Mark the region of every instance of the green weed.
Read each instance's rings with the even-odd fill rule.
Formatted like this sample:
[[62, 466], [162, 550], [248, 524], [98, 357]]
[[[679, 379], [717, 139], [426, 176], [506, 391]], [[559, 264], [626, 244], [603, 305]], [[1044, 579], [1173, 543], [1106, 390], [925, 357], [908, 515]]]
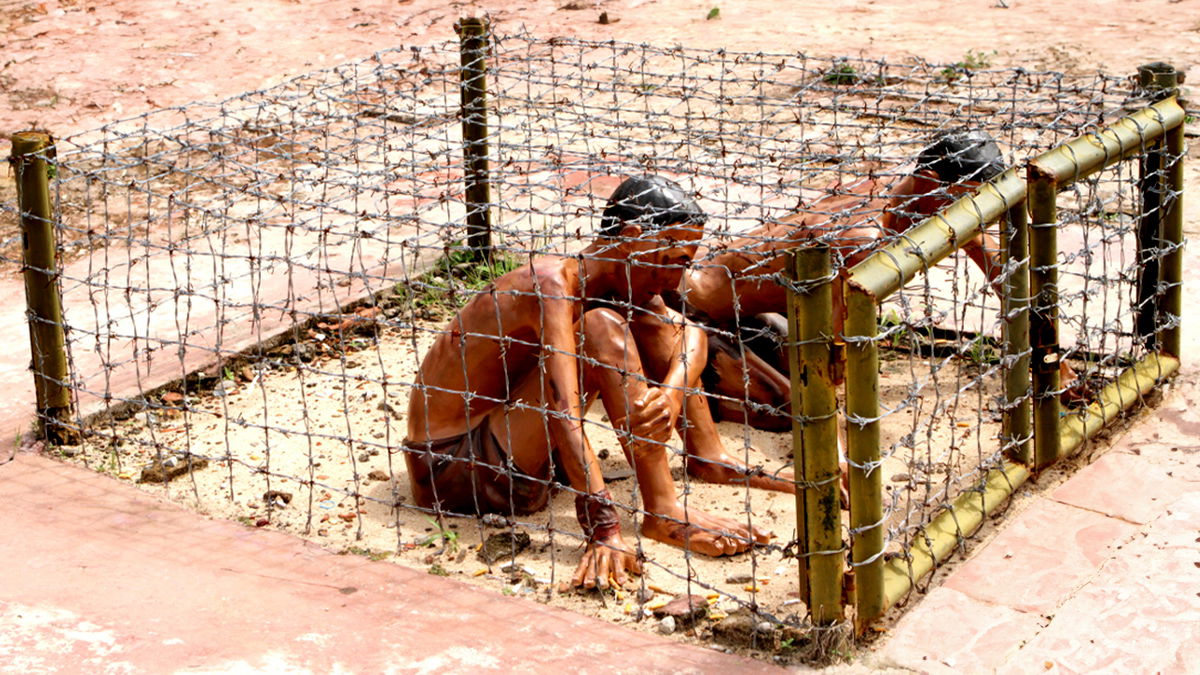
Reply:
[[995, 51], [987, 52], [968, 50], [963, 59], [942, 69], [939, 73], [939, 77], [946, 82], [953, 82], [965, 75], [969, 75], [973, 71], [991, 67], [990, 57], [996, 55]]
[[860, 76], [855, 68], [848, 63], [843, 62], [834, 65], [831, 69], [825, 72], [822, 79], [825, 83], [835, 85], [851, 85], [856, 83], [860, 80]]
[[438, 521], [427, 517], [426, 519], [438, 530], [418, 543], [421, 546], [433, 547], [441, 541], [442, 548], [447, 550], [453, 554], [459, 550], [458, 533], [442, 526]]
[[476, 260], [471, 250], [463, 246], [461, 242], [453, 242], [429, 270], [412, 282], [398, 284], [395, 289], [400, 302], [434, 314], [441, 314], [454, 311], [463, 306], [475, 293], [484, 289], [497, 278], [519, 267], [523, 262], [512, 255], [496, 252], [490, 262]]
[[714, 7], [710, 9], [706, 17], [706, 20], [714, 20], [720, 18], [720, 10], [718, 7]]

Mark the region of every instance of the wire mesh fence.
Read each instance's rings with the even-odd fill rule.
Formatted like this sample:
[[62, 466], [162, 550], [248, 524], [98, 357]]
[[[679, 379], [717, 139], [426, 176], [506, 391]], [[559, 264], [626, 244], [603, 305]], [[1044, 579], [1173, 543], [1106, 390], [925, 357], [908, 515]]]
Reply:
[[[983, 181], [1150, 102], [1123, 78], [953, 65], [704, 50], [496, 35], [486, 55], [487, 117], [462, 115], [462, 60], [458, 43], [390, 51], [228, 100], [156, 111], [58, 142], [52, 187], [74, 418], [84, 442], [59, 450], [83, 463], [215, 513], [304, 534], [338, 549], [402, 561], [626, 621], [667, 613], [673, 626], [737, 632], [720, 618], [751, 616], [744, 640], [760, 647], [798, 644], [790, 630], [808, 626], [796, 559], [806, 557], [793, 491], [814, 487], [794, 473], [792, 390], [798, 374], [788, 361], [788, 293], [787, 250], [821, 244], [833, 251], [832, 382], [844, 379], [842, 284], [854, 266]], [[1029, 440], [1006, 438], [1002, 413], [1030, 397], [1006, 397], [1004, 283], [1016, 265], [1001, 253], [995, 228], [974, 247], [946, 259], [883, 300], [878, 325], [882, 458], [869, 467], [883, 482], [882, 548], [869, 559], [903, 561], [930, 523]], [[1137, 167], [1126, 161], [1077, 181], [1058, 198], [1058, 288], [1066, 399], [1086, 402], [1122, 369], [1156, 348], [1136, 329], [1142, 260], [1135, 236], [1146, 208]], [[483, 204], [467, 198], [463, 121], [487, 124], [490, 196]], [[985, 142], [930, 151], [940, 138], [966, 131], [986, 133], [997, 153], [978, 167], [958, 157]], [[862, 533], [835, 508], [839, 560]], [[639, 566], [643, 574], [596, 596], [551, 591], [617, 582]], [[490, 222], [491, 252], [468, 246], [470, 222]], [[14, 272], [20, 264], [17, 237], [4, 241], [0, 263]], [[626, 196], [609, 199], [627, 178], [659, 176]], [[3, 204], [3, 231], [14, 232], [17, 207]]]

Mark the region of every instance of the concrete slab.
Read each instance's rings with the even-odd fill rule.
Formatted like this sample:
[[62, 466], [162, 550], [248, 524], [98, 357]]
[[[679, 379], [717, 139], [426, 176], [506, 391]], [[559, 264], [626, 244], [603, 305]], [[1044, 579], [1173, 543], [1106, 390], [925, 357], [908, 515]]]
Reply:
[[1137, 531], [1137, 526], [1121, 520], [1043, 498], [1036, 502], [1019, 515], [983, 549], [954, 572], [944, 585], [976, 599], [1024, 612], [1049, 614], [1085, 580], [1093, 576], [1115, 548], [1124, 543]]
[[925, 673], [954, 673], [991, 671], [1000, 666], [1020, 648], [1015, 636], [1036, 634], [1043, 622], [1040, 616], [980, 601], [952, 588], [940, 587], [934, 589], [900, 619], [885, 641], [876, 651], [873, 661], [882, 666], [893, 666]]
[[15, 562], [0, 581], [0, 673], [67, 672], [363, 672], [380, 673], [496, 671], [518, 668], [531, 672], [718, 671], [758, 672], [775, 670], [766, 664], [682, 644], [528, 601], [506, 598], [447, 579], [359, 557], [334, 555], [288, 535], [206, 518], [102, 476], [38, 456], [20, 453], [0, 468], [0, 503], [7, 504], [0, 526], [6, 561]]
[[1106, 563], [1101, 571], [1058, 609], [1048, 627], [1032, 638], [1000, 672], [1025, 673], [1052, 665], [1052, 671], [1081, 673], [1112, 672], [1175, 673], [1196, 672], [1200, 658], [1200, 494], [1192, 493], [1171, 504], [1159, 520]]

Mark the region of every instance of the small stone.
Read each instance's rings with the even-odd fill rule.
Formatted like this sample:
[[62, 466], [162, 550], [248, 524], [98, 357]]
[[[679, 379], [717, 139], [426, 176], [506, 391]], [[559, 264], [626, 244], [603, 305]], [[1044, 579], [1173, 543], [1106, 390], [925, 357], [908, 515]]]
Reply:
[[368, 462], [371, 456], [368, 452], [364, 452], [359, 454], [357, 458], [359, 462]]
[[348, 522], [353, 521], [356, 517], [356, 513], [352, 512], [346, 512], [338, 514], [338, 517], [344, 521]]
[[727, 576], [726, 583], [739, 585], [750, 583], [754, 581], [753, 575], [747, 573], [745, 574], [738, 574]]
[[323, 528], [317, 530], [317, 534], [320, 536], [328, 536], [329, 533], [327, 529]]
[[386, 472], [382, 470], [376, 469], [369, 472], [367, 476], [369, 480], [378, 481], [382, 482], [390, 480], [390, 475]]
[[81, 446], [57, 446], [58, 452], [64, 457], [78, 457], [83, 451]]
[[893, 482], [907, 482], [911, 480], [911, 476], [906, 473], [899, 473], [892, 475], [890, 480]]
[[255, 521], [255, 526], [260, 528], [265, 526], [269, 524], [269, 520], [266, 518], [260, 518]]
[[707, 600], [702, 596], [697, 595], [681, 594], [660, 608], [654, 610], [654, 615], [659, 618], [672, 616], [679, 627], [685, 628], [708, 615], [709, 607]]
[[189, 472], [206, 468], [209, 460], [192, 455], [183, 456], [171, 455], [166, 458], [156, 457], [150, 464], [143, 468], [137, 482], [142, 483], [158, 482], [165, 483]]
[[481, 524], [486, 527], [498, 528], [507, 527], [508, 524], [507, 519], [500, 515], [495, 513], [490, 513], [482, 515], [481, 519]]
[[603, 475], [604, 483], [613, 483], [629, 479], [635, 476], [635, 473], [633, 469], [618, 469]]
[[530, 545], [531, 539], [527, 533], [517, 530], [493, 533], [485, 541], [479, 550], [479, 558], [489, 565], [503, 559], [513, 559]]
[[639, 588], [636, 596], [639, 604], [645, 604], [651, 601], [655, 597], [656, 592], [649, 588]]
[[275, 508], [281, 508], [287, 506], [293, 500], [293, 493], [274, 490], [270, 490], [265, 492], [263, 496], [263, 502], [269, 506]]
[[715, 623], [712, 627], [712, 633], [713, 639], [720, 643], [737, 647], [747, 647], [761, 649], [775, 649], [779, 638], [772, 624], [755, 615], [748, 609], [743, 607], [732, 612], [725, 618]]
[[162, 402], [169, 405], [175, 405], [184, 402], [184, 396], [178, 392], [171, 391], [163, 394], [161, 398]]
[[676, 619], [672, 616], [664, 616], [659, 622], [658, 629], [660, 633], [667, 635], [672, 634], [676, 631], [677, 627]]

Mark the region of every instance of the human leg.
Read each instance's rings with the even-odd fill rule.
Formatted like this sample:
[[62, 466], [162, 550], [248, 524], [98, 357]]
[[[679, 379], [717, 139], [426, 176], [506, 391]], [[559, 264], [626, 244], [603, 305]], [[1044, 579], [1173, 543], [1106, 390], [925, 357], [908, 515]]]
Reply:
[[[586, 370], [586, 389], [598, 394], [613, 425], [617, 429], [622, 447], [635, 470], [647, 512], [641, 531], [650, 538], [711, 555], [722, 555], [744, 551], [754, 542], [766, 542], [767, 534], [732, 520], [712, 516], [691, 506], [685, 508], [679, 503], [670, 471], [668, 449], [664, 442], [671, 431], [669, 414], [656, 420], [646, 418], [647, 401], [665, 396], [652, 377], [648, 379], [632, 325], [616, 312], [608, 309], [594, 309], [584, 315], [584, 354], [590, 362]], [[680, 340], [683, 336], [677, 335], [668, 339]]]

